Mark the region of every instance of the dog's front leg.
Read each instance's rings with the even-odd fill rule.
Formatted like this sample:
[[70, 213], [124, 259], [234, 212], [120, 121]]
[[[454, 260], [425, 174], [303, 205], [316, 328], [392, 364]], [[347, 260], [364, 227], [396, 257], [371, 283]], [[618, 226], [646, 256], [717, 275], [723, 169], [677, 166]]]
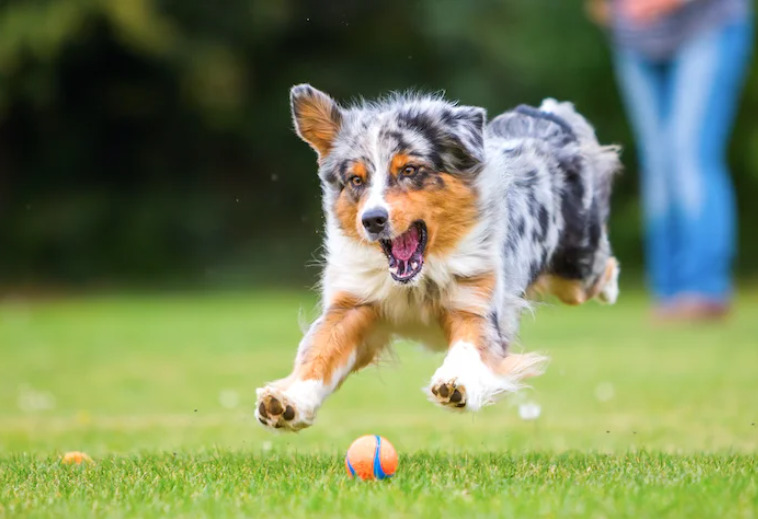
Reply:
[[313, 323], [300, 344], [293, 371], [288, 377], [268, 384], [257, 390], [256, 417], [266, 427], [296, 431], [311, 425], [318, 409], [325, 399], [330, 394], [342, 383], [349, 373], [369, 364], [374, 358], [379, 346], [374, 337], [369, 337], [378, 317], [374, 305], [362, 304], [354, 298], [342, 295], [332, 302], [321, 317]]
[[540, 374], [546, 358], [537, 354], [512, 354], [507, 351], [507, 346], [498, 327], [497, 319], [472, 312], [456, 310], [446, 310], [441, 317], [441, 324], [450, 346], [443, 364], [435, 373], [427, 390], [430, 400], [439, 405], [452, 409], [478, 411], [483, 406], [496, 402], [497, 396], [520, 389], [523, 378]]

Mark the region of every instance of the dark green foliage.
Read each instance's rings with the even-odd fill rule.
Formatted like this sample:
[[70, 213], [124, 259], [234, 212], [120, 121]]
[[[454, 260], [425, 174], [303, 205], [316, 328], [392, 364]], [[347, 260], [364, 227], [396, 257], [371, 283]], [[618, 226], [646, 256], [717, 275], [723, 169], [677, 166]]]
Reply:
[[[636, 167], [628, 129], [616, 91], [605, 36], [584, 18], [581, 3], [544, 0], [427, 0], [367, 2], [302, 0], [205, 2], [197, 0], [15, 0], [0, 3], [0, 283], [59, 281], [85, 283], [114, 280], [213, 283], [255, 279], [271, 282], [312, 280], [315, 271], [302, 268], [317, 246], [322, 225], [314, 153], [291, 132], [287, 92], [293, 83], [310, 82], [342, 100], [406, 89], [445, 90], [450, 97], [486, 107], [492, 115], [520, 103], [536, 103], [546, 95], [572, 100], [596, 125], [602, 141], [624, 143], [627, 172], [616, 184], [612, 230], [618, 254], [627, 266], [640, 262]], [[741, 265], [749, 269], [758, 250], [747, 223], [758, 219], [758, 157], [758, 127], [751, 114], [758, 113], [756, 77], [751, 78], [732, 150], [743, 224]]]

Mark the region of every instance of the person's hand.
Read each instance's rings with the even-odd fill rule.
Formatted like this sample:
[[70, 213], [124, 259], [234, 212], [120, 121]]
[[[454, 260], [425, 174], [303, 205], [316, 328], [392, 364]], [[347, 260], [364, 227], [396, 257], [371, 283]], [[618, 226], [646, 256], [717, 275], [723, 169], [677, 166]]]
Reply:
[[684, 4], [685, 0], [621, 0], [620, 8], [623, 14], [635, 22], [642, 25], [651, 23], [673, 10]]
[[594, 23], [601, 26], [607, 26], [610, 21], [610, 7], [609, 0], [585, 0], [584, 6], [587, 17]]

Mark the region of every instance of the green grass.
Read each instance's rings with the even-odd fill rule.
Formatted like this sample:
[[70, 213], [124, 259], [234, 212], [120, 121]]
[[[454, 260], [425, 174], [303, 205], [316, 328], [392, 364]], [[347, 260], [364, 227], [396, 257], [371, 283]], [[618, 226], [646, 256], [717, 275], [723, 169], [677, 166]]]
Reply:
[[[724, 325], [657, 327], [648, 322], [646, 302], [640, 293], [626, 292], [617, 306], [570, 308], [558, 305], [539, 308], [536, 319], [526, 318], [522, 337], [525, 349], [546, 351], [553, 359], [547, 374], [533, 381], [533, 389], [474, 415], [454, 415], [431, 406], [420, 391], [442, 358], [409, 344], [398, 344], [396, 357], [353, 377], [324, 406], [314, 427], [297, 435], [273, 434], [262, 429], [251, 415], [255, 386], [288, 373], [299, 336], [298, 309], [311, 310], [316, 299], [305, 293], [273, 293], [99, 297], [34, 302], [10, 300], [0, 303], [0, 517], [37, 516], [175, 517], [179, 516], [396, 517], [756, 517], [758, 504], [758, 290], [742, 291], [734, 317]], [[400, 452], [400, 467], [393, 481], [368, 484], [347, 480], [341, 457], [354, 437], [373, 432], [389, 438]], [[69, 450], [87, 451], [97, 463], [86, 467], [61, 466], [60, 455]], [[543, 411], [537, 421], [520, 420], [517, 402], [537, 402]]]

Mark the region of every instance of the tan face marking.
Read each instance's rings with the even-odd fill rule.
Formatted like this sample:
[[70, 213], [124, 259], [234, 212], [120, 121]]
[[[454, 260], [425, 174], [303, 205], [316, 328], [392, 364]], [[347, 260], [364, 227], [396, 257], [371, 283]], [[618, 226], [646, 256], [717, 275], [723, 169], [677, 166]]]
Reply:
[[354, 162], [350, 171], [351, 175], [359, 177], [366, 184], [368, 174], [366, 167], [362, 162]]
[[360, 230], [361, 223], [359, 217], [362, 206], [368, 174], [366, 166], [361, 162], [354, 162], [348, 171], [346, 180], [354, 176], [359, 178], [363, 181], [361, 186], [351, 185], [351, 181], [347, 183], [339, 195], [335, 204], [335, 213], [339, 221], [341, 229], [349, 236], [357, 240], [362, 240], [363, 236]]
[[[423, 220], [427, 229], [427, 253], [440, 255], [451, 252], [459, 242], [475, 224], [478, 212], [476, 194], [474, 188], [468, 185], [458, 177], [448, 173], [430, 173], [438, 177], [434, 187], [415, 189], [406, 189], [401, 182], [388, 189], [385, 199], [388, 205], [392, 227], [398, 234], [406, 231], [417, 220]], [[401, 171], [403, 166], [398, 160], [397, 170]]]
[[[396, 235], [406, 232], [414, 222], [420, 220], [425, 223], [427, 231], [427, 243], [425, 253], [441, 255], [451, 252], [476, 223], [478, 213], [476, 192], [474, 187], [463, 181], [460, 177], [444, 172], [432, 172], [428, 165], [421, 164], [414, 157], [404, 154], [397, 154], [392, 157], [389, 166], [392, 186], [388, 187], [384, 198], [389, 209], [391, 227]], [[339, 195], [335, 204], [335, 212], [342, 228], [347, 235], [357, 240], [364, 240], [360, 218], [368, 189], [356, 189], [348, 184]], [[421, 187], [411, 188], [404, 184], [403, 171], [407, 165], [418, 166], [421, 174], [427, 179]], [[348, 173], [348, 178], [354, 175], [362, 179], [365, 187], [367, 180], [367, 169], [364, 163], [354, 162]]]
[[392, 159], [390, 163], [390, 173], [393, 177], [397, 177], [403, 168], [408, 164], [414, 163], [411, 156], [404, 154], [395, 154]]

